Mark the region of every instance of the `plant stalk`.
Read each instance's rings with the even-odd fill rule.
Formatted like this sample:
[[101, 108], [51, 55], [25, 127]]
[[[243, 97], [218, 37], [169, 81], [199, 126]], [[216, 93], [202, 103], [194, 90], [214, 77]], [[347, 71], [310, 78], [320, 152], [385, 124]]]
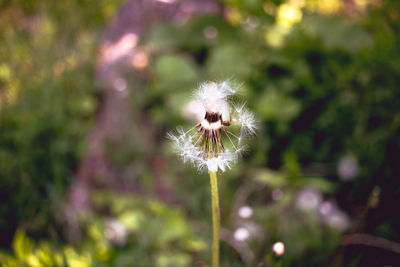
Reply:
[[211, 192], [212, 202], [212, 211], [213, 231], [212, 254], [212, 267], [219, 267], [219, 243], [220, 221], [220, 211], [219, 204], [218, 187], [218, 183], [217, 176], [216, 172], [210, 172], [212, 171], [209, 172], [210, 176]]

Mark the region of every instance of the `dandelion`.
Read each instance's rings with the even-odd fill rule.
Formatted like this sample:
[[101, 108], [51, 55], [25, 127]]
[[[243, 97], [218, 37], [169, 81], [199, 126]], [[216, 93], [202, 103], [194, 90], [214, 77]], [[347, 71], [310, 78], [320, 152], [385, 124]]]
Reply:
[[[244, 104], [236, 105], [232, 105], [232, 98], [237, 91], [230, 86], [228, 81], [218, 83], [216, 82], [209, 82], [203, 83], [195, 93], [195, 98], [194, 102], [202, 104], [193, 111], [191, 111], [196, 118], [202, 118], [195, 126], [188, 131], [179, 128], [177, 134], [168, 134], [169, 138], [173, 141], [175, 150], [179, 156], [181, 156], [184, 162], [188, 162], [193, 164], [201, 170], [206, 168], [211, 172], [224, 171], [231, 168], [245, 148], [242, 144], [243, 139], [255, 134], [257, 129], [255, 117], [250, 111], [246, 109]], [[227, 128], [231, 126], [234, 128], [240, 127], [237, 135]]]
[[[217, 173], [219, 169], [222, 173], [231, 168], [232, 164], [236, 163], [240, 154], [245, 149], [242, 140], [256, 133], [256, 121], [254, 116], [250, 111], [245, 108], [245, 104], [233, 105], [233, 97], [238, 91], [230, 85], [229, 81], [222, 82], [206, 82], [200, 85], [194, 95], [194, 99], [191, 103], [197, 108], [186, 112], [190, 113], [200, 120], [189, 130], [185, 132], [182, 128], [178, 128], [177, 134], [168, 134], [169, 139], [173, 141], [175, 151], [183, 160], [196, 166], [200, 170], [208, 169], [210, 175], [212, 202], [213, 228], [213, 253], [212, 266], [215, 267], [219, 266], [219, 234], [220, 220]], [[237, 130], [236, 133], [227, 129], [230, 128]]]

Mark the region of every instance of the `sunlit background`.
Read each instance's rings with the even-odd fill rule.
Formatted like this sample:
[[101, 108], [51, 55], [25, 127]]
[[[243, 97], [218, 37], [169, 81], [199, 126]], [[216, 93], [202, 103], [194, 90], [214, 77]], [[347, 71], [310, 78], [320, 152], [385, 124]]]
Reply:
[[248, 148], [239, 163], [220, 177], [221, 224], [221, 266], [400, 266], [400, 217], [397, 212], [400, 195], [400, 0], [129, 0], [77, 0], [51, 1], [0, 0], [0, 265], [5, 266], [158, 266], [163, 267], [210, 266], [212, 233], [209, 182], [207, 174], [181, 162], [174, 154], [165, 134], [180, 125], [190, 127], [196, 120], [196, 104], [190, 101], [193, 91], [202, 81], [230, 79], [240, 86], [240, 97], [256, 115], [259, 126], [257, 137], [248, 142]]

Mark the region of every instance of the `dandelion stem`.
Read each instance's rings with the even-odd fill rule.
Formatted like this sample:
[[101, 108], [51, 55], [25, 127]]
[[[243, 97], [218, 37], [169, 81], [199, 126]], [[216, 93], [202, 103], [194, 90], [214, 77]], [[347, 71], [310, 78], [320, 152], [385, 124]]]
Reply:
[[219, 198], [218, 193], [218, 183], [217, 176], [216, 172], [209, 171], [210, 177], [211, 190], [212, 204], [212, 210], [213, 232], [212, 254], [212, 267], [219, 267], [219, 242], [220, 220]]

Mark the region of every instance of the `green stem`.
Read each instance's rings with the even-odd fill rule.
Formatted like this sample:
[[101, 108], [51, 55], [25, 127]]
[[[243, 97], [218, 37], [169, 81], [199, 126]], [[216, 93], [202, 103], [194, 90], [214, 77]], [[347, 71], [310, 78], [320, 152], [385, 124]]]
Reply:
[[212, 211], [213, 229], [213, 233], [212, 254], [212, 267], [219, 267], [219, 242], [220, 220], [219, 198], [218, 193], [218, 183], [217, 176], [216, 172], [210, 172], [212, 171], [209, 172], [210, 176], [211, 190], [212, 202]]

